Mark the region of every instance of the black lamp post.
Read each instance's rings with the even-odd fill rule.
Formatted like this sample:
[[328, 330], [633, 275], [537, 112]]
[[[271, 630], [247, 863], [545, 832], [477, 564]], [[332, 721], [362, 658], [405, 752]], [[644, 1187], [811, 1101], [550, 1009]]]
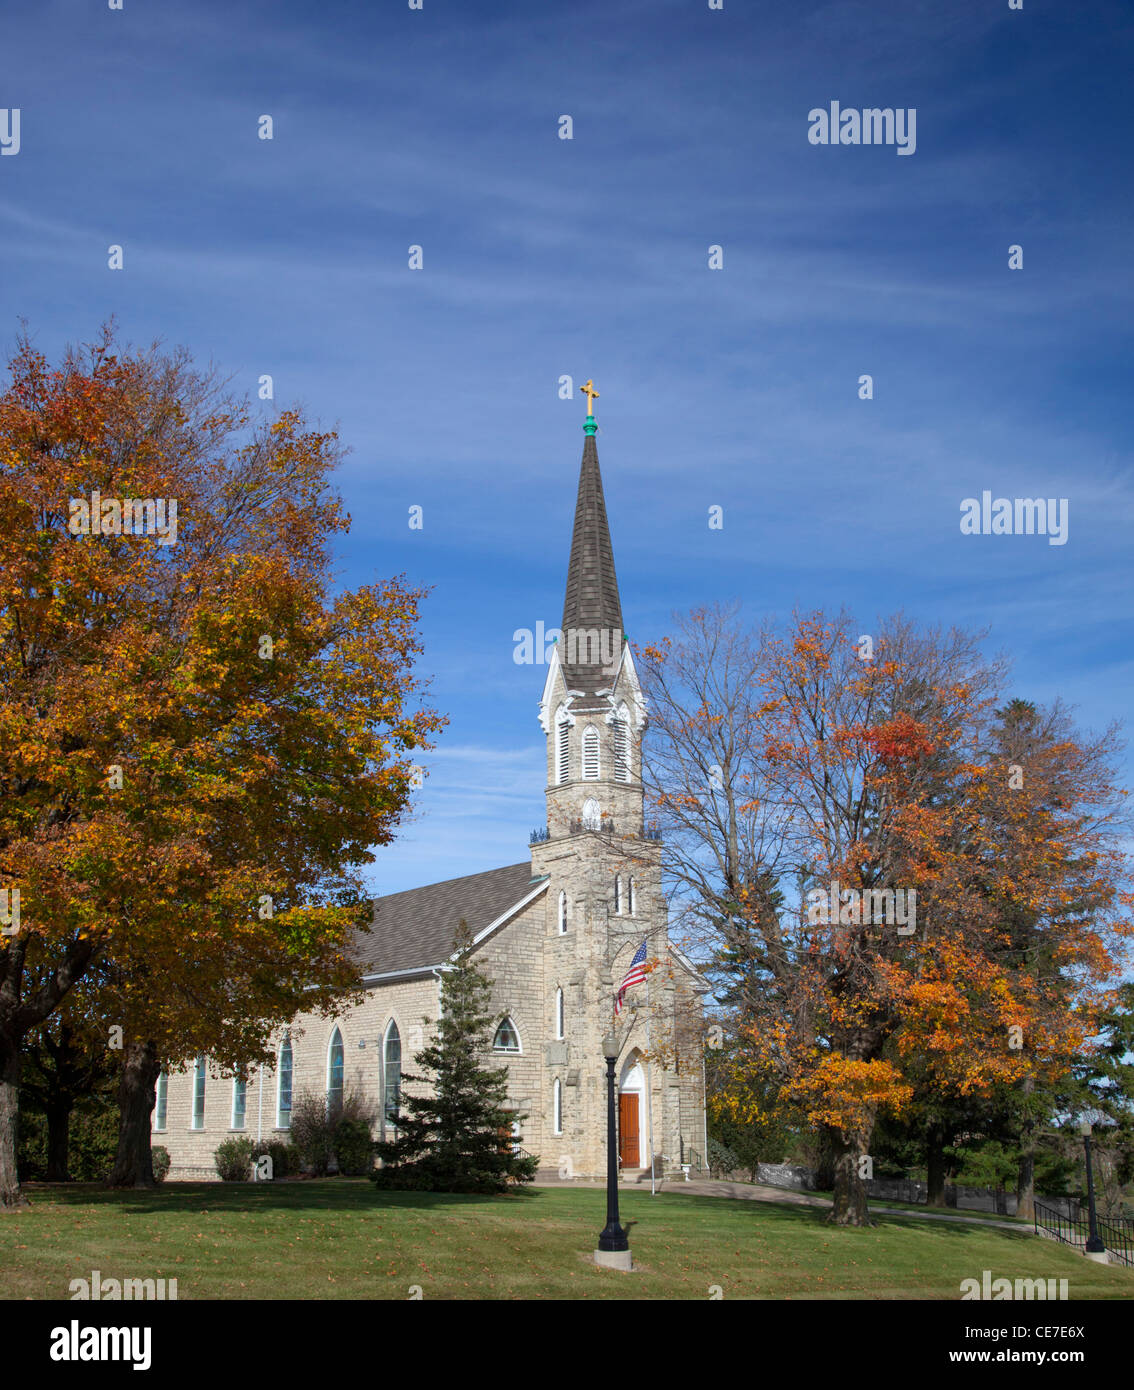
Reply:
[[1083, 1136], [1085, 1145], [1089, 1224], [1089, 1234], [1085, 1246], [1085, 1252], [1090, 1255], [1106, 1254], [1106, 1248], [1098, 1233], [1094, 1190], [1091, 1145], [1091, 1123], [1084, 1119], [1080, 1125], [1080, 1131]]
[[[627, 1235], [619, 1221], [618, 1194], [618, 1161], [615, 1132], [615, 1066], [619, 1048], [613, 1032], [603, 1038], [603, 1050], [607, 1065], [607, 1225], [598, 1237], [597, 1262], [629, 1268], [629, 1245]], [[614, 1258], [601, 1259], [603, 1255]]]

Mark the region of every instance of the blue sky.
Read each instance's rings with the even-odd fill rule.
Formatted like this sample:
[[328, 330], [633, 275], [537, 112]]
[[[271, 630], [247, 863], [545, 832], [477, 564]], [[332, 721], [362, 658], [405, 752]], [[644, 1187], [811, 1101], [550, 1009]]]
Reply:
[[[277, 408], [298, 401], [352, 446], [340, 483], [355, 525], [341, 552], [344, 585], [399, 571], [433, 589], [423, 620], [434, 702], [451, 716], [411, 820], [370, 871], [374, 891], [386, 892], [526, 858], [528, 829], [544, 822], [542, 738], [535, 715], [545, 669], [513, 662], [513, 631], [559, 621], [582, 436], [583, 401], [557, 398], [561, 375], [598, 385], [598, 438], [627, 630], [636, 642], [663, 635], [675, 610], [740, 597], [749, 618], [847, 606], [863, 623], [900, 607], [919, 620], [990, 628], [990, 646], [1014, 657], [1014, 692], [1043, 702], [1062, 694], [1089, 728], [1127, 715], [1134, 672], [1131, 584], [1131, 69], [1134, 17], [1126, 3], [887, 0], [865, 3], [620, 0], [566, 4], [425, 0], [421, 12], [397, 3], [160, 3], [41, 0], [5, 14], [0, 104], [21, 109], [21, 151], [0, 159], [0, 339], [11, 344], [21, 315], [49, 356], [116, 313], [125, 339], [184, 344], [254, 394], [261, 373], [274, 376]], [[987, 488], [996, 495], [1069, 499], [1069, 538], [961, 536], [960, 501]], [[917, 150], [808, 144], [808, 111], [830, 104], [917, 109]], [[107, 269], [109, 244], [124, 246], [125, 269]], [[261, 114], [273, 116], [274, 140], [256, 138]], [[1008, 270], [1009, 245], [1023, 246], [1024, 269]], [[406, 268], [410, 245], [423, 246], [424, 269]], [[424, 530], [407, 527], [409, 506], [424, 507]], [[858, 399], [861, 374], [874, 377], [874, 400]], [[708, 529], [709, 506], [724, 507], [724, 529]], [[723, 247], [723, 270], [708, 270], [709, 246]], [[573, 117], [574, 139], [557, 138], [561, 115]]]

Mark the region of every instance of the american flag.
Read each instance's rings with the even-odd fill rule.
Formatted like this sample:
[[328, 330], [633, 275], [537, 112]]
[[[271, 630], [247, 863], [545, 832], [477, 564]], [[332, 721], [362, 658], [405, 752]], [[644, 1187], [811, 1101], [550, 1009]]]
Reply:
[[642, 943], [634, 956], [629, 970], [622, 982], [616, 997], [614, 1012], [616, 1016], [620, 1012], [625, 994], [629, 988], [643, 981], [646, 977], [647, 938]]

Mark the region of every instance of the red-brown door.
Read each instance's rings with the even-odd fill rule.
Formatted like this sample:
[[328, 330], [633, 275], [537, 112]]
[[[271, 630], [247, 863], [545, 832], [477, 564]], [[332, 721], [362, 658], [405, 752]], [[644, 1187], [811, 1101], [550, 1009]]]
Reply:
[[624, 1168], [636, 1168], [640, 1167], [639, 1148], [639, 1096], [635, 1093], [624, 1093], [619, 1095], [619, 1154], [621, 1163]]

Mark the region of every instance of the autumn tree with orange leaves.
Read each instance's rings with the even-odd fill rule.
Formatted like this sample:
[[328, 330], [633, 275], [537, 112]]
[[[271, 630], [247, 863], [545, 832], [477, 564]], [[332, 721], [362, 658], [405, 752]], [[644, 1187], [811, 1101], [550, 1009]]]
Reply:
[[[122, 1113], [116, 1182], [149, 1183], [149, 1118], [158, 1071], [204, 1048], [229, 1065], [263, 1058], [272, 1029], [302, 1009], [331, 1010], [357, 983], [346, 944], [362, 917], [360, 869], [391, 836], [408, 802], [413, 756], [443, 721], [419, 703], [417, 609], [421, 595], [396, 579], [333, 594], [330, 545], [350, 525], [329, 482], [341, 452], [334, 434], [310, 430], [297, 410], [258, 424], [212, 372], [197, 372], [186, 353], [118, 351], [108, 328], [94, 345], [67, 353], [57, 368], [22, 338], [0, 404], [0, 795], [0, 902], [20, 906], [0, 937], [0, 1208], [19, 1203], [15, 1150], [20, 1044], [87, 977], [98, 982], [90, 1007], [123, 1032]], [[84, 499], [96, 523], [84, 535], [74, 499]], [[120, 519], [127, 499], [140, 499], [129, 524]], [[159, 500], [167, 534], [151, 524]], [[177, 501], [176, 536], [167, 524]]]
[[[735, 1020], [740, 1046], [730, 1048], [733, 1088], [774, 1092], [827, 1141], [835, 1156], [835, 1223], [868, 1223], [864, 1181], [875, 1116], [902, 1113], [919, 1083], [961, 1097], [1064, 1074], [1090, 1041], [1094, 1016], [1112, 997], [1130, 932], [1118, 842], [1122, 806], [1112, 778], [1113, 730], [1094, 740], [1068, 736], [1022, 771], [993, 733], [1004, 664], [984, 659], [978, 639], [962, 632], [921, 631], [899, 617], [864, 635], [847, 616], [798, 618], [787, 633], [744, 634], [732, 609], [691, 614], [676, 639], [645, 650], [639, 666], [652, 707], [649, 788], [666, 830], [667, 867], [685, 902], [687, 924], [713, 938], [705, 944], [743, 950], [750, 966]], [[1020, 950], [1021, 914], [1026, 914], [1032, 946], [1041, 939], [1049, 969], [1027, 969]], [[915, 908], [914, 928], [885, 911], [888, 900]], [[788, 893], [787, 910], [770, 907], [776, 887]], [[818, 890], [837, 894], [824, 914]]]

